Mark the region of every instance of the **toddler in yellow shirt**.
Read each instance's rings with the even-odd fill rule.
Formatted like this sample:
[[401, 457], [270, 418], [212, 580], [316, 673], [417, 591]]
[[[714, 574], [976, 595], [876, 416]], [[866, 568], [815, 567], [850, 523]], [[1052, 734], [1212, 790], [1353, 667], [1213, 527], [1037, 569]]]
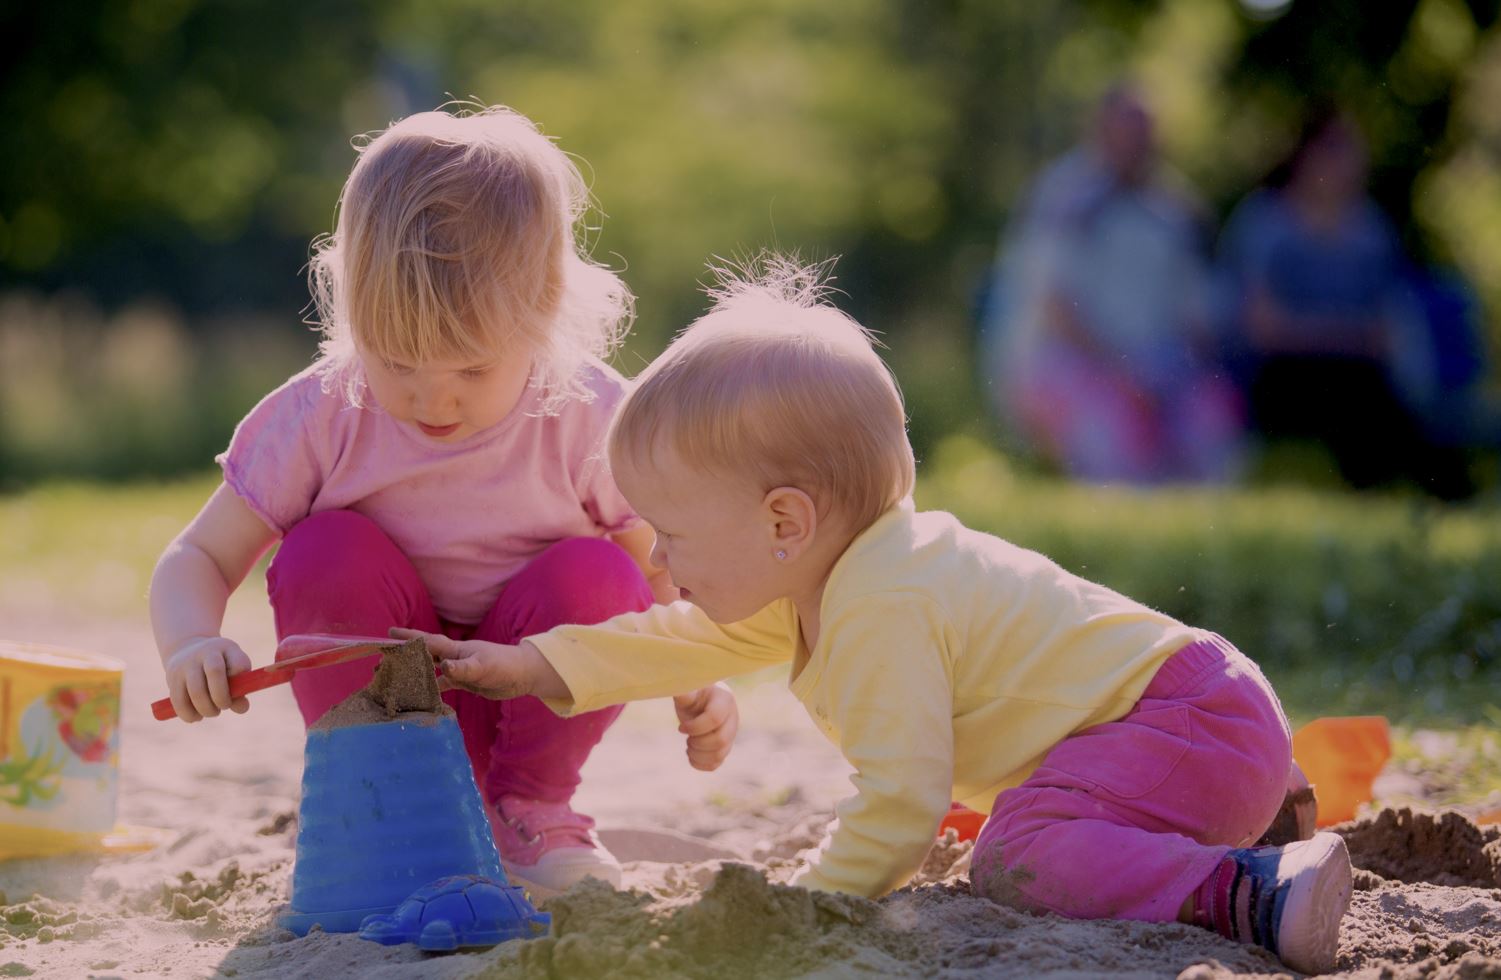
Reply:
[[920, 866], [953, 800], [990, 815], [976, 842], [971, 875], [975, 892], [1014, 907], [1075, 917], [1195, 922], [1236, 940], [1260, 944], [1305, 974], [1332, 969], [1352, 873], [1343, 840], [1328, 832], [1282, 847], [1254, 847], [1283, 802], [1291, 764], [1290, 736], [1279, 702], [1256, 666], [1224, 639], [1174, 620], [997, 537], [967, 529], [948, 513], [915, 511], [910, 501], [915, 470], [900, 393], [865, 329], [822, 299], [821, 271], [772, 258], [758, 276], [727, 280], [712, 294], [716, 302], [641, 375], [614, 422], [608, 449], [623, 496], [657, 531], [651, 560], [671, 573], [684, 601], [615, 617], [598, 626], [562, 626], [511, 646], [425, 635], [447, 684], [499, 699], [534, 694], [565, 715], [632, 700], [678, 694], [771, 664], [788, 663], [790, 689], [853, 766], [855, 793], [837, 807], [837, 826], [795, 884], [876, 897], [905, 883]]

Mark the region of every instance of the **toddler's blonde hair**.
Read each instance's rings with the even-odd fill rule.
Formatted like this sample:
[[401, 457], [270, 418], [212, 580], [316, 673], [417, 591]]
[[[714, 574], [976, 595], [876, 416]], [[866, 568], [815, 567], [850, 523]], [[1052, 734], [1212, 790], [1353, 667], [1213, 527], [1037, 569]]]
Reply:
[[795, 486], [811, 494], [822, 518], [830, 515], [856, 534], [913, 491], [914, 465], [901, 395], [892, 373], [874, 349], [872, 333], [826, 301], [828, 264], [805, 266], [793, 258], [766, 254], [740, 268], [718, 269], [711, 310], [684, 330], [638, 378], [613, 424], [609, 447], [614, 458], [646, 459], [665, 444], [687, 463], [726, 476], [754, 480], [763, 492], [778, 486]]
[[502, 106], [473, 111], [462, 107], [410, 115], [364, 143], [340, 197], [335, 232], [316, 244], [309, 274], [322, 332], [321, 361], [325, 382], [342, 385], [353, 404], [359, 404], [364, 378], [357, 369], [360, 351], [414, 365], [431, 359], [482, 360], [499, 356], [531, 356], [535, 364], [533, 381], [544, 389], [544, 411], [553, 411], [568, 397], [589, 398], [579, 371], [586, 360], [610, 354], [631, 320], [632, 296], [616, 274], [591, 261], [574, 230], [590, 204], [587, 188], [575, 164], [525, 117]]

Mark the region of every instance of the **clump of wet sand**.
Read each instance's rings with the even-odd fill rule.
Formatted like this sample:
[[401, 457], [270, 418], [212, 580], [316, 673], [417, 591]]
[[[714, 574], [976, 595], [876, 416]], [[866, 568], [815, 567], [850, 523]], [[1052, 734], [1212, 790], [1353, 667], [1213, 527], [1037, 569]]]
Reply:
[[1331, 828], [1345, 838], [1356, 873], [1357, 890], [1342, 925], [1340, 968], [1369, 971], [1383, 980], [1501, 980], [1501, 828], [1478, 826], [1462, 813], [1452, 810], [1431, 812], [1406, 807], [1389, 809]]
[[948, 827], [935, 841], [924, 863], [912, 880], [913, 885], [938, 883], [959, 875], [968, 875], [973, 847], [973, 841], [960, 840], [956, 830]]
[[1299, 839], [1299, 812], [1306, 809], [1312, 813], [1318, 804], [1314, 789], [1310, 786], [1304, 786], [1289, 792], [1268, 830], [1263, 834], [1258, 843], [1273, 846], [1286, 845]]
[[1480, 827], [1459, 811], [1428, 812], [1406, 808], [1381, 810], [1373, 815], [1331, 828], [1346, 840], [1353, 866], [1381, 878], [1413, 884], [1501, 888], [1501, 827]]
[[371, 684], [341, 701], [310, 727], [310, 731], [323, 731], [396, 720], [429, 724], [453, 713], [441, 700], [431, 656], [423, 639], [415, 638], [383, 650]]

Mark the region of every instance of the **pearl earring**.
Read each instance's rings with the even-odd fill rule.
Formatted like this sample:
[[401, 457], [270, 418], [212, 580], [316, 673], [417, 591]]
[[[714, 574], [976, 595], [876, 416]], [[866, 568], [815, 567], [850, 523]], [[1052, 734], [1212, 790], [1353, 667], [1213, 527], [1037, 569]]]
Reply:
[[787, 551], [779, 549], [775, 553], [775, 557], [779, 560], [785, 560], [787, 557]]

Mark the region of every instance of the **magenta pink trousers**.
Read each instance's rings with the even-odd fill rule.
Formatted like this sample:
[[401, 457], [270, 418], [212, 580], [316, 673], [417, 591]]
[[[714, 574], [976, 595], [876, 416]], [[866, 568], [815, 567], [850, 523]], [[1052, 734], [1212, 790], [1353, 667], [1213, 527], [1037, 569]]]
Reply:
[[1256, 665], [1225, 641], [1218, 638], [1189, 645], [1165, 661], [1134, 708], [1119, 720], [1091, 727], [1057, 744], [1024, 783], [1000, 793], [977, 839], [971, 864], [974, 892], [1010, 906], [1073, 917], [1173, 921], [1185, 899], [1208, 877], [1231, 847], [1251, 846], [1270, 826], [1284, 798], [1292, 763], [1290, 731], [1278, 701]]
[[[288, 531], [268, 571], [267, 582], [278, 638], [303, 632], [383, 636], [394, 626], [509, 644], [564, 623], [593, 624], [623, 612], [647, 609], [653, 598], [640, 569], [625, 551], [607, 539], [575, 538], [553, 544], [507, 581], [494, 606], [477, 626], [441, 622], [413, 564], [371, 519], [351, 511], [319, 511]], [[561, 719], [534, 697], [495, 702], [466, 692], [447, 691], [443, 698], [455, 711], [477, 782], [488, 801], [510, 794], [553, 802], [567, 802], [578, 786], [581, 766], [621, 710], [619, 706]], [[306, 724], [310, 725], [335, 704], [370, 681], [376, 660], [364, 659], [295, 674], [291, 687]]]

